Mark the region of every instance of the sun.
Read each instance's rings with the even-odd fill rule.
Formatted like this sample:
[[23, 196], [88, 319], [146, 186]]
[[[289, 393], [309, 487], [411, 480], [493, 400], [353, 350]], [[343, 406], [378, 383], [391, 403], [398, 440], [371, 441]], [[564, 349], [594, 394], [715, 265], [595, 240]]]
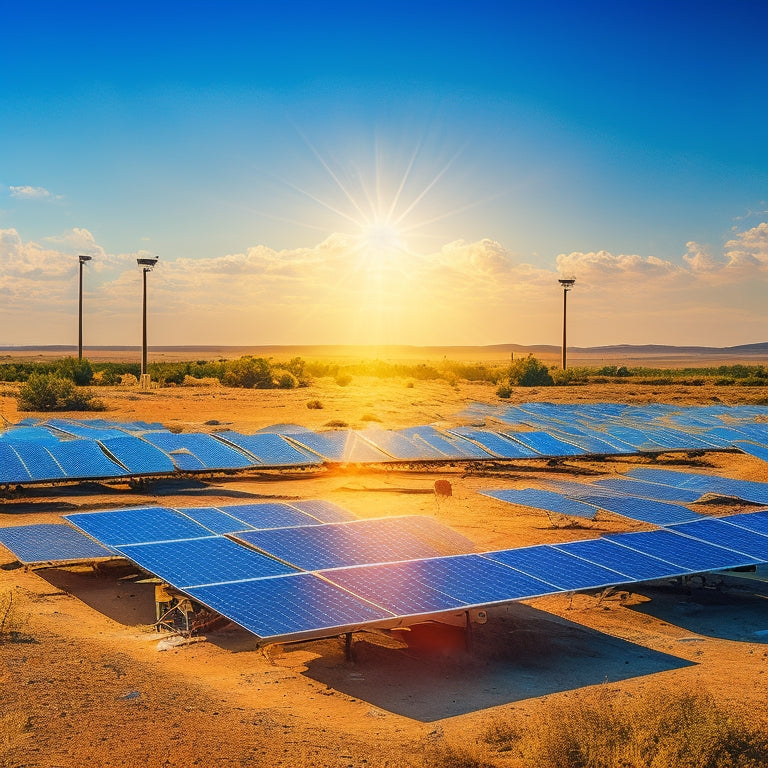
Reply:
[[369, 223], [365, 223], [360, 229], [359, 239], [361, 251], [372, 256], [393, 256], [407, 250], [404, 238], [404, 233], [392, 222], [378, 218]]

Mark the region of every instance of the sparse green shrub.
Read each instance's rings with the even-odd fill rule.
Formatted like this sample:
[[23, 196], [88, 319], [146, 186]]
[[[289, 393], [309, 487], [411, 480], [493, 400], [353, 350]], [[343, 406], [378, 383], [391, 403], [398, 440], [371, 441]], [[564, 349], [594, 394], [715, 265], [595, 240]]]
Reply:
[[510, 386], [506, 384], [500, 384], [496, 390], [496, 394], [499, 398], [506, 399], [511, 398], [512, 390]]
[[299, 382], [296, 376], [287, 370], [282, 371], [278, 370], [274, 373], [277, 384], [277, 387], [281, 389], [292, 389], [299, 386]]
[[273, 388], [273, 381], [271, 367], [267, 359], [247, 356], [226, 363], [222, 382], [225, 386], [264, 389]]
[[306, 403], [306, 407], [309, 409], [319, 410], [324, 408], [323, 404], [320, 400], [316, 399], [315, 400], [311, 400]]
[[335, 378], [335, 382], [338, 386], [345, 387], [349, 385], [352, 381], [352, 376], [347, 373], [342, 372], [337, 374]]
[[96, 399], [90, 390], [77, 388], [71, 380], [52, 374], [32, 374], [21, 387], [17, 396], [18, 408], [22, 411], [89, 411], [104, 410], [104, 405], [100, 400]]
[[57, 365], [56, 372], [60, 377], [69, 379], [79, 386], [86, 386], [90, 384], [93, 378], [94, 373], [90, 363], [86, 358], [80, 359], [73, 357], [65, 357]]
[[735, 379], [730, 377], [722, 377], [715, 380], [714, 384], [718, 386], [729, 386], [735, 384]]
[[368, 422], [382, 422], [382, 419], [374, 414], [367, 413], [361, 416], [361, 421]]
[[524, 358], [517, 359], [509, 366], [508, 373], [508, 379], [510, 384], [514, 386], [524, 386], [524, 387], [553, 385], [554, 382], [547, 366], [532, 355], [529, 355]]
[[329, 421], [323, 425], [324, 427], [335, 428], [346, 428], [349, 426], [347, 422], [338, 419], [334, 419]]

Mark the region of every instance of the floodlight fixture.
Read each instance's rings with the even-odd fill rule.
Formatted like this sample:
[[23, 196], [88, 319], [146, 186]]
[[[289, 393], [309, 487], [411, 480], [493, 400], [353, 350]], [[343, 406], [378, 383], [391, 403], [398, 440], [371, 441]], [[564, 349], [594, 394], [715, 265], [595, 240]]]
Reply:
[[557, 280], [563, 289], [563, 323], [562, 346], [562, 367], [564, 371], [567, 366], [567, 348], [566, 335], [567, 303], [567, 292], [572, 289], [575, 283], [575, 277], [564, 277]]
[[137, 258], [137, 264], [142, 269], [143, 281], [142, 325], [142, 358], [141, 373], [142, 377], [146, 375], [147, 369], [147, 273], [153, 270], [158, 261], [158, 257], [145, 256]]
[[78, 339], [78, 359], [82, 360], [82, 320], [83, 314], [82, 295], [83, 273], [83, 265], [88, 261], [92, 260], [93, 256], [82, 254], [78, 254], [79, 266], [79, 290], [78, 313], [78, 326], [79, 330]]

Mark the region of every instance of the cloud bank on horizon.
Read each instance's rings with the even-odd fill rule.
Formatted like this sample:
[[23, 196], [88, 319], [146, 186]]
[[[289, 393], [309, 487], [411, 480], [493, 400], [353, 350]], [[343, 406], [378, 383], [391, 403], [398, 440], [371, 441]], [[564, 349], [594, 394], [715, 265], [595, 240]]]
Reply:
[[[560, 326], [559, 275], [577, 276], [569, 317], [570, 337], [578, 347], [614, 343], [657, 343], [729, 345], [764, 338], [764, 293], [768, 276], [768, 222], [732, 235], [722, 253], [714, 254], [693, 241], [677, 261], [648, 256], [597, 251], [559, 254], [553, 268], [538, 266], [492, 240], [454, 241], [422, 255], [406, 248], [372, 253], [353, 236], [335, 233], [312, 247], [278, 250], [261, 245], [217, 257], [161, 259], [149, 282], [153, 344], [393, 344], [440, 345], [556, 342]], [[23, 240], [15, 229], [0, 230], [0, 294], [10, 325], [5, 325], [0, 344], [71, 343], [76, 311], [77, 253], [93, 255], [85, 271], [86, 345], [134, 345], [139, 334], [141, 280], [135, 259], [145, 253], [109, 254], [86, 229], [75, 229], [40, 243]]]
[[135, 257], [150, 254], [160, 258], [150, 285], [150, 344], [434, 344], [559, 343], [562, 305], [557, 276], [577, 278], [569, 303], [569, 341], [578, 346], [636, 343], [734, 345], [768, 340], [764, 300], [768, 287], [768, 156], [765, 150], [768, 3], [679, 0], [671, 4], [492, 0], [428, 2], [421, 0], [277, 4], [222, 2], [209, 6], [183, 2], [112, 4], [87, 0], [58, 3], [30, 0], [8, 7], [0, 63], [0, 345], [65, 344], [76, 341], [78, 253], [94, 257], [84, 268], [85, 345], [134, 345], [140, 341], [141, 279]]

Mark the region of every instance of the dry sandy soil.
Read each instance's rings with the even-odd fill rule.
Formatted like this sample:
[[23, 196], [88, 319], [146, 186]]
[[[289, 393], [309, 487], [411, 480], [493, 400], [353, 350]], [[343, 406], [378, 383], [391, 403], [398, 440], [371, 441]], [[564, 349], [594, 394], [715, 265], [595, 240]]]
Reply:
[[[534, 718], [556, 701], [574, 701], [604, 684], [625, 697], [691, 688], [711, 691], [719, 702], [765, 717], [768, 666], [768, 589], [760, 583], [733, 581], [723, 589], [636, 586], [600, 600], [593, 593], [545, 598], [490, 610], [488, 622], [475, 630], [473, 652], [466, 652], [456, 631], [399, 633], [409, 642], [363, 632], [356, 636], [354, 662], [345, 662], [343, 642], [338, 638], [259, 650], [252, 636], [231, 626], [209, 634], [204, 640], [175, 647], [149, 627], [154, 619], [153, 584], [137, 582], [135, 568], [23, 570], [3, 548], [0, 552], [0, 595], [11, 595], [22, 633], [16, 642], [0, 643], [0, 765], [41, 768], [87, 766], [420, 766], [441, 743], [466, 744], [492, 765], [514, 766], [514, 758], [483, 740], [484, 731], [495, 721]], [[138, 493], [123, 485], [34, 488], [0, 502], [0, 526], [49, 522], [70, 511], [142, 504], [193, 506], [261, 499], [326, 498], [363, 517], [408, 514], [431, 515], [475, 541], [478, 551], [598, 536], [605, 532], [643, 529], [643, 525], [604, 514], [580, 527], [554, 526], [544, 514], [479, 496], [478, 489], [543, 484], [549, 480], [621, 473], [647, 458], [616, 461], [571, 460], [552, 467], [543, 461], [485, 468], [341, 469], [288, 476], [236, 476], [186, 484], [165, 482]], [[98, 391], [109, 406], [106, 418], [157, 421], [187, 431], [208, 431], [222, 425], [247, 432], [275, 423], [296, 423], [316, 429], [335, 419], [359, 428], [372, 423], [391, 428], [450, 420], [471, 401], [497, 402], [490, 386], [358, 379], [343, 388], [327, 381], [296, 391], [240, 391], [213, 387], [162, 389], [145, 393], [119, 388]], [[762, 393], [742, 388], [621, 386], [516, 390], [511, 402], [530, 400], [709, 403], [758, 401]], [[766, 464], [734, 453], [713, 453], [703, 457], [664, 455], [657, 463], [697, 468], [735, 477], [766, 480]], [[438, 503], [431, 490], [439, 477], [452, 481], [454, 496]], [[19, 418], [8, 386], [0, 410], [9, 422]], [[321, 411], [305, 407], [312, 398], [324, 403]]]

